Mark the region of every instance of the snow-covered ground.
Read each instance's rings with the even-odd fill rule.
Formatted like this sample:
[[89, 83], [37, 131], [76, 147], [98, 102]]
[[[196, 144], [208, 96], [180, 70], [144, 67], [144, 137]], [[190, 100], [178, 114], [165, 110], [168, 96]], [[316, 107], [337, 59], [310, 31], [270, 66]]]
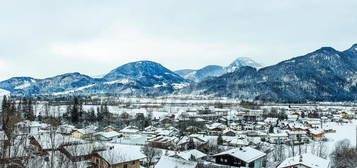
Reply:
[[336, 130], [336, 133], [328, 133], [325, 135], [328, 140], [328, 142], [326, 142], [328, 153], [331, 153], [336, 143], [337, 142], [341, 140], [348, 139], [351, 143], [351, 145], [355, 146], [356, 142], [356, 134], [357, 124], [357, 120], [352, 120], [352, 123], [347, 123], [339, 124], [334, 122], [328, 123], [327, 124], [329, 127]]

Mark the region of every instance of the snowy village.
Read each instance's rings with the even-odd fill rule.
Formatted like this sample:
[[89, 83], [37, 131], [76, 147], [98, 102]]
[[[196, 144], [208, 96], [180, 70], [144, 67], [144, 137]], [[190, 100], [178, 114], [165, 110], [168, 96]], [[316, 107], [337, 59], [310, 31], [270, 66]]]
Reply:
[[355, 162], [355, 153], [348, 153], [356, 138], [357, 109], [354, 104], [323, 103], [291, 104], [281, 104], [257, 103], [232, 99], [215, 99], [207, 97], [116, 98], [106, 97], [73, 98], [44, 100], [25, 99], [15, 100], [4, 97], [2, 103], [2, 113], [4, 125], [1, 134], [1, 165], [7, 167], [35, 167], [39, 165], [43, 167], [71, 167], [87, 168], [91, 167], [106, 168], [139, 168], [143, 167], [166, 168], [174, 167], [197, 168], [245, 167], [258, 168], [266, 167], [283, 168], [305, 167], [310, 168], [329, 168], [332, 162], [348, 165], [343, 162]]

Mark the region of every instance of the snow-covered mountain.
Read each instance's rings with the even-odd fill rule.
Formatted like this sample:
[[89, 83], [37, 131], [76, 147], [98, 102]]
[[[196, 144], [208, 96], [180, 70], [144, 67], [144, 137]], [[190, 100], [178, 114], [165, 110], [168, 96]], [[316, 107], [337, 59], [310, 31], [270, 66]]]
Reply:
[[226, 72], [225, 68], [217, 65], [209, 65], [207, 66], [202, 68], [198, 70], [191, 70], [185, 69], [187, 70], [180, 70], [175, 72], [183, 77], [183, 78], [188, 79], [195, 82], [198, 82], [204, 79], [211, 77], [216, 77], [226, 73]]
[[157, 63], [149, 61], [137, 61], [139, 62], [134, 62], [123, 65], [111, 71], [102, 78], [93, 78], [89, 76], [78, 73], [69, 73], [43, 79], [35, 79], [28, 77], [18, 77], [0, 82], [0, 88], [10, 91], [12, 94], [29, 95], [39, 94], [44, 95], [52, 94], [56, 95], [65, 94], [103, 94], [107, 95], [130, 94], [136, 95], [137, 94], [143, 95], [152, 94], [163, 94], [170, 93], [182, 87], [187, 85], [188, 80], [185, 79]]
[[263, 67], [262, 65], [256, 62], [250, 58], [246, 57], [240, 57], [238, 58], [229, 65], [226, 67], [226, 71], [229, 72], [233, 72], [241, 67], [248, 66], [255, 68], [259, 68]]
[[232, 72], [240, 68], [240, 67], [249, 66], [256, 68], [260, 68], [264, 66], [247, 57], [239, 57], [234, 61], [226, 67], [224, 67], [216, 65], [209, 65], [197, 70], [187, 69], [180, 70], [176, 71], [175, 72], [184, 78], [195, 82], [199, 82], [210, 77], [217, 77], [222, 75], [226, 73]]
[[272, 101], [298, 102], [313, 101], [344, 101], [357, 100], [357, 66], [356, 62], [357, 58], [357, 45], [353, 45], [350, 49], [341, 52], [329, 47], [324, 47], [306, 55], [281, 62], [275, 65], [259, 69], [251, 67], [242, 67], [233, 72], [225, 74], [219, 77], [208, 79], [196, 84], [194, 84], [184, 90], [185, 93], [206, 94], [218, 96], [223, 96]]

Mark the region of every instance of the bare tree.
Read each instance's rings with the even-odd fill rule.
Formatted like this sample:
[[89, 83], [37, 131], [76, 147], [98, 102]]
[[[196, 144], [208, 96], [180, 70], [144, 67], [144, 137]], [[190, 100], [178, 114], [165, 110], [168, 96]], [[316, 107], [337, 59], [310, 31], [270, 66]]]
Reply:
[[162, 153], [162, 151], [158, 149], [153, 148], [146, 144], [147, 145], [144, 145], [141, 149], [141, 150], [146, 156], [146, 167], [149, 168], [153, 162], [155, 158], [160, 157]]
[[351, 145], [349, 140], [345, 139], [336, 143], [334, 151], [331, 154], [331, 159], [333, 164], [332, 166], [337, 168], [341, 167], [352, 168], [357, 167], [357, 150], [353, 147]]

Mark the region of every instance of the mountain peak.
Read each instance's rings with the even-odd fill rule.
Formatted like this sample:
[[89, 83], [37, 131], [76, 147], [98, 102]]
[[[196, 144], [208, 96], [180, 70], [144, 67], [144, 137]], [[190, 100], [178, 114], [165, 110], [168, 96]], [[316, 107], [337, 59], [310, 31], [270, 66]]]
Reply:
[[322, 52], [327, 53], [336, 52], [338, 51], [331, 47], [321, 47], [321, 48], [315, 51], [316, 52]]
[[250, 58], [246, 57], [239, 57], [234, 61], [226, 68], [227, 70], [227, 72], [232, 72], [239, 68], [244, 66], [248, 66], [256, 68], [258, 68], [262, 67], [262, 65], [256, 62]]

